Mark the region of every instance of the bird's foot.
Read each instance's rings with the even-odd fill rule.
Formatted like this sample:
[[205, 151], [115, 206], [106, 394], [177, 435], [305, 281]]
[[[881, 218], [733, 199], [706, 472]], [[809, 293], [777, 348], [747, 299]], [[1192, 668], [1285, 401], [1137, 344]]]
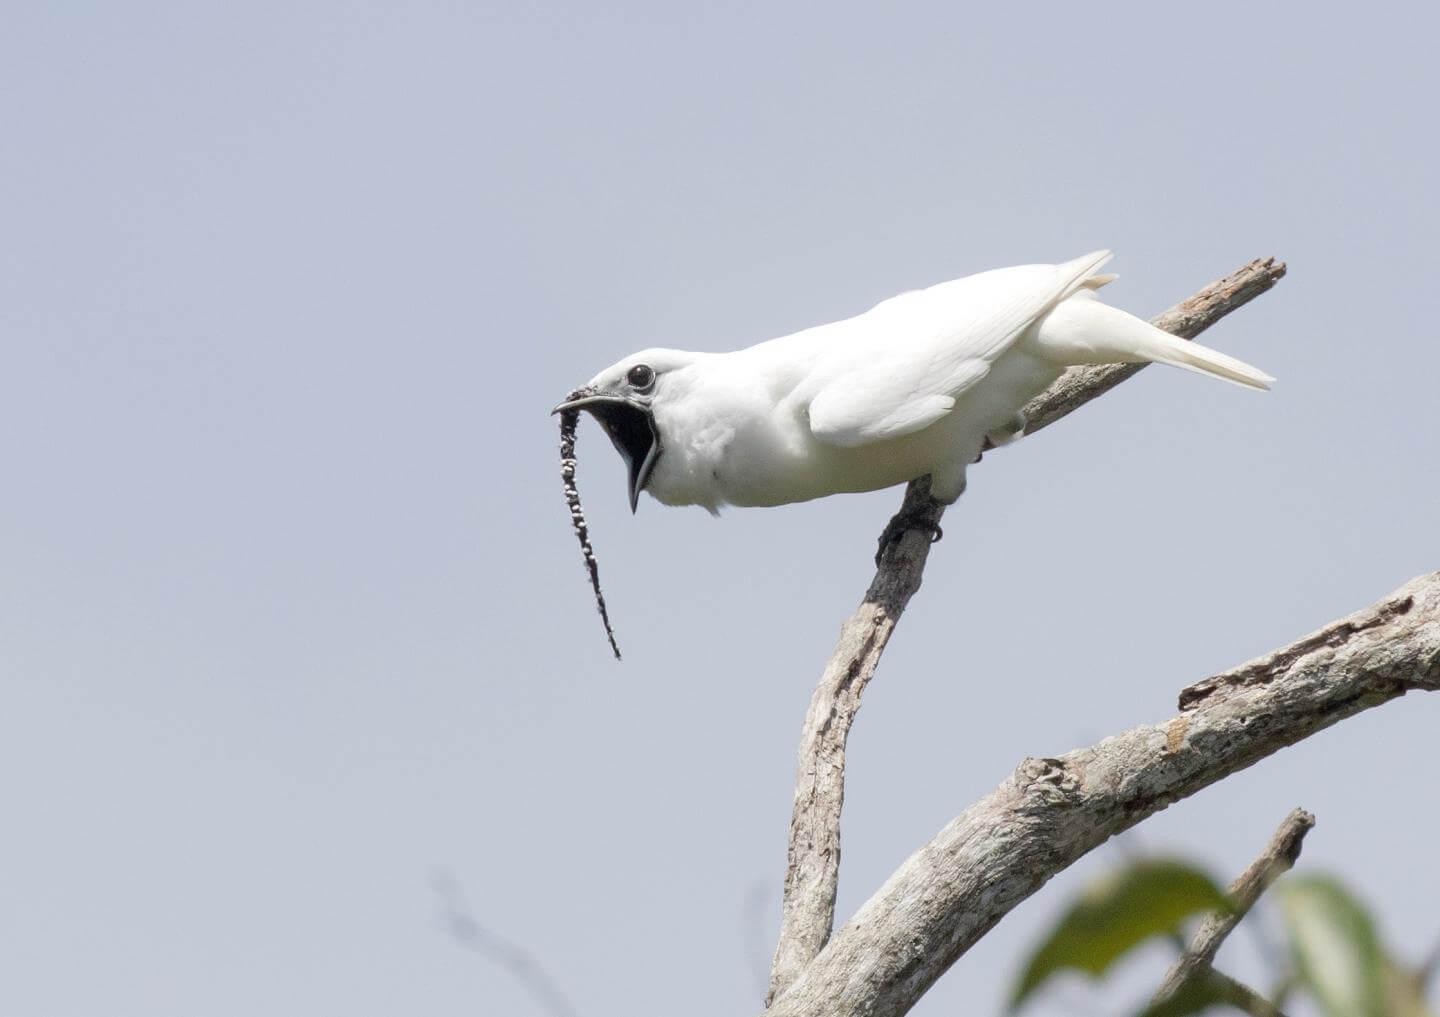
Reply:
[[936, 517], [933, 505], [920, 505], [903, 509], [892, 517], [879, 538], [875, 561], [876, 567], [879, 568], [887, 548], [893, 544], [897, 544], [906, 532], [913, 529], [928, 533], [932, 544], [943, 538], [943, 531]]

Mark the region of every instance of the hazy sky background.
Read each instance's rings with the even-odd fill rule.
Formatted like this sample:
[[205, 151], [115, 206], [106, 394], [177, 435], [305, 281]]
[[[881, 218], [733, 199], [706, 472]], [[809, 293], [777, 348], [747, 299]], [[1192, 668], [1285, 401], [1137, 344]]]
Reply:
[[[463, 881], [480, 921], [538, 954], [584, 1016], [754, 1014], [777, 920], [797, 737], [814, 679], [870, 575], [875, 536], [900, 499], [897, 491], [722, 516], [624, 502], [623, 468], [592, 421], [581, 425], [579, 477], [625, 662], [609, 659], [561, 497], [551, 405], [600, 367], [650, 344], [720, 351], [847, 315], [899, 291], [991, 267], [1115, 248], [1113, 303], [1148, 316], [1259, 254], [1290, 262], [1282, 286], [1210, 332], [1207, 341], [1279, 376], [1267, 397], [1160, 367], [978, 468], [871, 690], [852, 739], [839, 915], [849, 915], [903, 858], [1028, 754], [1053, 754], [1171, 713], [1179, 687], [1311, 630], [1438, 566], [1436, 179], [1434, 5], [594, 5], [251, 3], [7, 4], [0, 40], [0, 549], [1, 1013], [34, 1017], [542, 1014], [507, 973], [460, 951], [442, 930], [429, 874], [443, 866]], [[1383, 915], [1387, 939], [1413, 959], [1440, 936], [1435, 698], [1412, 697], [1353, 719], [1146, 822], [1130, 846], [1192, 852], [1230, 879], [1297, 803], [1319, 813], [1302, 867], [1344, 872]], [[1042, 890], [956, 965], [916, 1014], [995, 1014], [1025, 949], [1084, 877], [1123, 856], [1110, 845]], [[1077, 984], [1046, 994], [1035, 1015], [1101, 1014], [1115, 1007]], [[1165, 963], [1157, 952], [1128, 967], [1128, 999], [1144, 994]], [[1221, 956], [1237, 973], [1256, 972], [1243, 934]]]

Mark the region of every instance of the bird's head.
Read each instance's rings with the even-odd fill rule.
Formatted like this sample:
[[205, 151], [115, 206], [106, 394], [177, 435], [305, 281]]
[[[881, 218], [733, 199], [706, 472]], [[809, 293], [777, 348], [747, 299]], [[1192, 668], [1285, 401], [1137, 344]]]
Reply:
[[627, 488], [632, 513], [664, 450], [661, 426], [657, 422], [657, 409], [663, 417], [667, 402], [678, 399], [686, 388], [685, 371], [698, 360], [700, 355], [669, 349], [649, 349], [631, 355], [600, 372], [585, 385], [571, 393], [551, 413], [583, 409], [596, 418], [627, 465], [628, 474]]

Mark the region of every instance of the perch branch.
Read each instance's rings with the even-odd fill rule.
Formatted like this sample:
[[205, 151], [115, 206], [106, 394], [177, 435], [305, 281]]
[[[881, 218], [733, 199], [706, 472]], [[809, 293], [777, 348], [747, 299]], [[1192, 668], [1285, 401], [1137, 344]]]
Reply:
[[1182, 690], [1179, 714], [1162, 724], [1141, 726], [1057, 758], [1028, 758], [994, 791], [964, 811], [896, 870], [777, 999], [766, 1016], [895, 1017], [906, 1013], [934, 981], [1007, 913], [1065, 867], [1112, 836], [1205, 787], [1347, 717], [1416, 690], [1440, 690], [1440, 572], [1412, 580], [1372, 606], [1333, 623], [1292, 644]]
[[[859, 607], [843, 625], [835, 649], [812, 696], [801, 740], [784, 888], [781, 931], [773, 961], [767, 1004], [789, 985], [824, 946], [831, 934], [838, 877], [846, 740], [864, 690], [904, 609], [919, 587], [930, 548], [930, 537], [945, 508], [930, 497], [928, 477], [908, 485], [900, 514], [911, 522], [901, 537], [882, 550], [876, 574]], [[1189, 339], [1275, 285], [1285, 273], [1285, 264], [1272, 258], [1257, 259], [1152, 320], [1159, 328]], [[1146, 365], [1109, 365], [1071, 369], [1051, 388], [1024, 407], [1028, 434], [1049, 425], [1142, 369]]]
[[1275, 878], [1289, 870], [1299, 856], [1304, 837], [1315, 824], [1315, 816], [1297, 807], [1286, 817], [1261, 854], [1228, 888], [1233, 910], [1227, 913], [1212, 914], [1203, 921], [1189, 945], [1168, 971], [1154, 997], [1157, 1003], [1171, 996], [1186, 981], [1200, 972], [1209, 970], [1222, 943], [1238, 925]]

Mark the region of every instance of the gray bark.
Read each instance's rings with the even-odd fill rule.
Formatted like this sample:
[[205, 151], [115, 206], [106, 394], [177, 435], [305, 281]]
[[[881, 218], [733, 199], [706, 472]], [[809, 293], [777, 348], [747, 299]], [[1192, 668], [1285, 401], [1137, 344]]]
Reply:
[[[811, 699], [800, 746], [783, 898], [781, 932], [774, 957], [767, 1006], [817, 956], [832, 932], [840, 855], [840, 819], [843, 802], [846, 740], [865, 688], [904, 609], [919, 587], [931, 544], [931, 535], [945, 508], [930, 498], [928, 477], [909, 484], [901, 511], [912, 523], [899, 540], [883, 548], [875, 576], [860, 606], [841, 628], [840, 637]], [[1153, 319], [1154, 325], [1185, 338], [1192, 338], [1217, 321], [1274, 286], [1285, 273], [1285, 265], [1272, 257], [1253, 261]], [[1109, 365], [1070, 369], [1056, 384], [1024, 408], [1029, 434], [1049, 425], [1142, 369], [1145, 365]]]
[[1416, 690], [1440, 690], [1440, 572], [1416, 578], [1377, 603], [1267, 655], [1186, 688], [1180, 694], [1180, 713], [1163, 723], [1141, 726], [1057, 758], [1026, 758], [1000, 787], [967, 809], [909, 858], [836, 934], [767, 1012], [767, 1016], [894, 1017], [906, 1013], [937, 978], [1008, 912], [1065, 867], [1112, 836], [1205, 787], [1347, 717]]

